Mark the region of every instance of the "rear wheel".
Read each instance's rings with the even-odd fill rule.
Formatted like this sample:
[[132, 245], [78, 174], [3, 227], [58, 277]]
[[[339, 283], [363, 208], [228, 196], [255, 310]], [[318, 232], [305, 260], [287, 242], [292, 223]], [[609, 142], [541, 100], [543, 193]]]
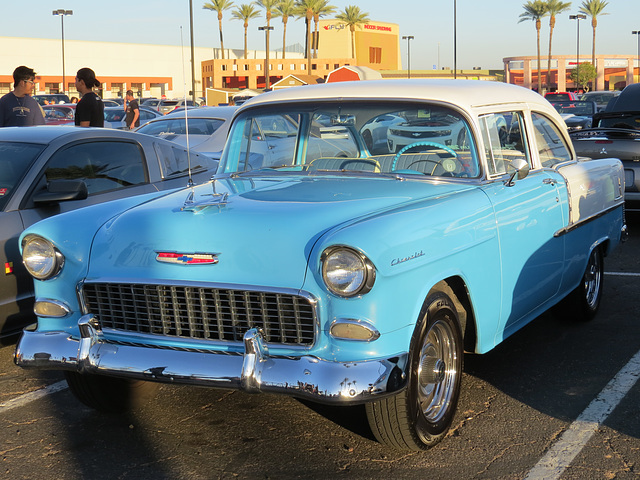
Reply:
[[593, 319], [597, 313], [600, 305], [602, 295], [604, 278], [604, 261], [601, 247], [596, 247], [591, 253], [581, 282], [567, 298], [562, 303], [563, 313], [572, 317], [576, 317], [580, 320], [587, 321]]
[[424, 450], [430, 448], [442, 440], [449, 429], [455, 413], [459, 396], [462, 371], [463, 353], [463, 345], [461, 329], [451, 291], [447, 288], [448, 292], [440, 290], [432, 292], [427, 299], [412, 341], [409, 386], [397, 395], [366, 404], [368, 421], [377, 440], [386, 445], [397, 449]]
[[99, 411], [109, 413], [122, 413], [142, 405], [151, 399], [159, 388], [159, 384], [137, 380], [132, 380], [110, 377], [100, 375], [82, 374], [66, 371], [65, 376], [70, 389], [74, 396], [84, 404]]

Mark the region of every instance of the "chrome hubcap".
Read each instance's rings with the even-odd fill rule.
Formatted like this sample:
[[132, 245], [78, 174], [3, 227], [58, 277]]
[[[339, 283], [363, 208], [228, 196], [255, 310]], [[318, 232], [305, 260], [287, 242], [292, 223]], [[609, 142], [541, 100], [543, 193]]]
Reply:
[[590, 308], [594, 308], [596, 305], [599, 297], [601, 278], [601, 274], [600, 257], [595, 249], [591, 254], [588, 266], [584, 276], [584, 288], [586, 301]]
[[457, 378], [460, 373], [457, 369], [457, 351], [454, 334], [448, 324], [439, 320], [432, 325], [424, 339], [420, 354], [418, 374], [418, 398], [420, 409], [428, 421], [437, 423], [446, 413], [453, 397]]

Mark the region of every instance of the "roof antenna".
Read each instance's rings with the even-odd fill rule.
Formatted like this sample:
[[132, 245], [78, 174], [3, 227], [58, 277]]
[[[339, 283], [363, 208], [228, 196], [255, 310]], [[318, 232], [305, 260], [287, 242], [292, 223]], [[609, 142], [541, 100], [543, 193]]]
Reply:
[[187, 94], [186, 85], [185, 63], [184, 54], [183, 34], [182, 26], [180, 26], [181, 40], [182, 67], [183, 71], [183, 80], [184, 102], [185, 124], [186, 139], [186, 143], [188, 162], [188, 176], [189, 178], [187, 186], [192, 188], [194, 184], [192, 177], [191, 164], [190, 150], [189, 137], [188, 114]]

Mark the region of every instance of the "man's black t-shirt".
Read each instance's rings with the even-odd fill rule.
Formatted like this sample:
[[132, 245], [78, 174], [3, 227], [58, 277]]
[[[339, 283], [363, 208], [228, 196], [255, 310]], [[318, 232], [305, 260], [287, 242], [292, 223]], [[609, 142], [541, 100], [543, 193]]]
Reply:
[[101, 98], [93, 92], [90, 92], [83, 95], [76, 108], [75, 119], [75, 125], [79, 125], [84, 121], [88, 121], [90, 122], [89, 126], [94, 127], [104, 127], [104, 105]]
[[28, 95], [22, 97], [18, 97], [12, 92], [0, 97], [0, 127], [41, 125], [45, 124], [42, 109], [35, 99]]
[[[127, 127], [130, 127], [132, 122], [135, 115], [135, 110], [139, 110], [139, 106], [137, 100], [134, 99], [129, 102], [127, 107], [126, 114], [126, 119], [125, 119]], [[135, 127], [140, 127], [140, 118], [139, 116], [135, 123]]]

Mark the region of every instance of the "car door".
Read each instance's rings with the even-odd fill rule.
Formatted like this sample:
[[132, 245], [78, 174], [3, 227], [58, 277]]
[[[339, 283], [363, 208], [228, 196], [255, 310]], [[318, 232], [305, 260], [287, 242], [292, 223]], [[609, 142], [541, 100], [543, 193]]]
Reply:
[[517, 329], [519, 322], [529, 320], [532, 314], [556, 295], [561, 284], [564, 258], [564, 238], [553, 235], [567, 224], [558, 192], [560, 177], [540, 168], [532, 168], [526, 177], [512, 182], [505, 181], [504, 175], [513, 172], [512, 163], [516, 160], [525, 160], [531, 168], [533, 164], [525, 132], [522, 112], [508, 112], [504, 114], [492, 114], [481, 118], [482, 133], [489, 166], [489, 175], [496, 179], [483, 187], [494, 208], [497, 232], [500, 246], [502, 281], [502, 310], [501, 321], [503, 328], [497, 334], [502, 335], [502, 330]]

